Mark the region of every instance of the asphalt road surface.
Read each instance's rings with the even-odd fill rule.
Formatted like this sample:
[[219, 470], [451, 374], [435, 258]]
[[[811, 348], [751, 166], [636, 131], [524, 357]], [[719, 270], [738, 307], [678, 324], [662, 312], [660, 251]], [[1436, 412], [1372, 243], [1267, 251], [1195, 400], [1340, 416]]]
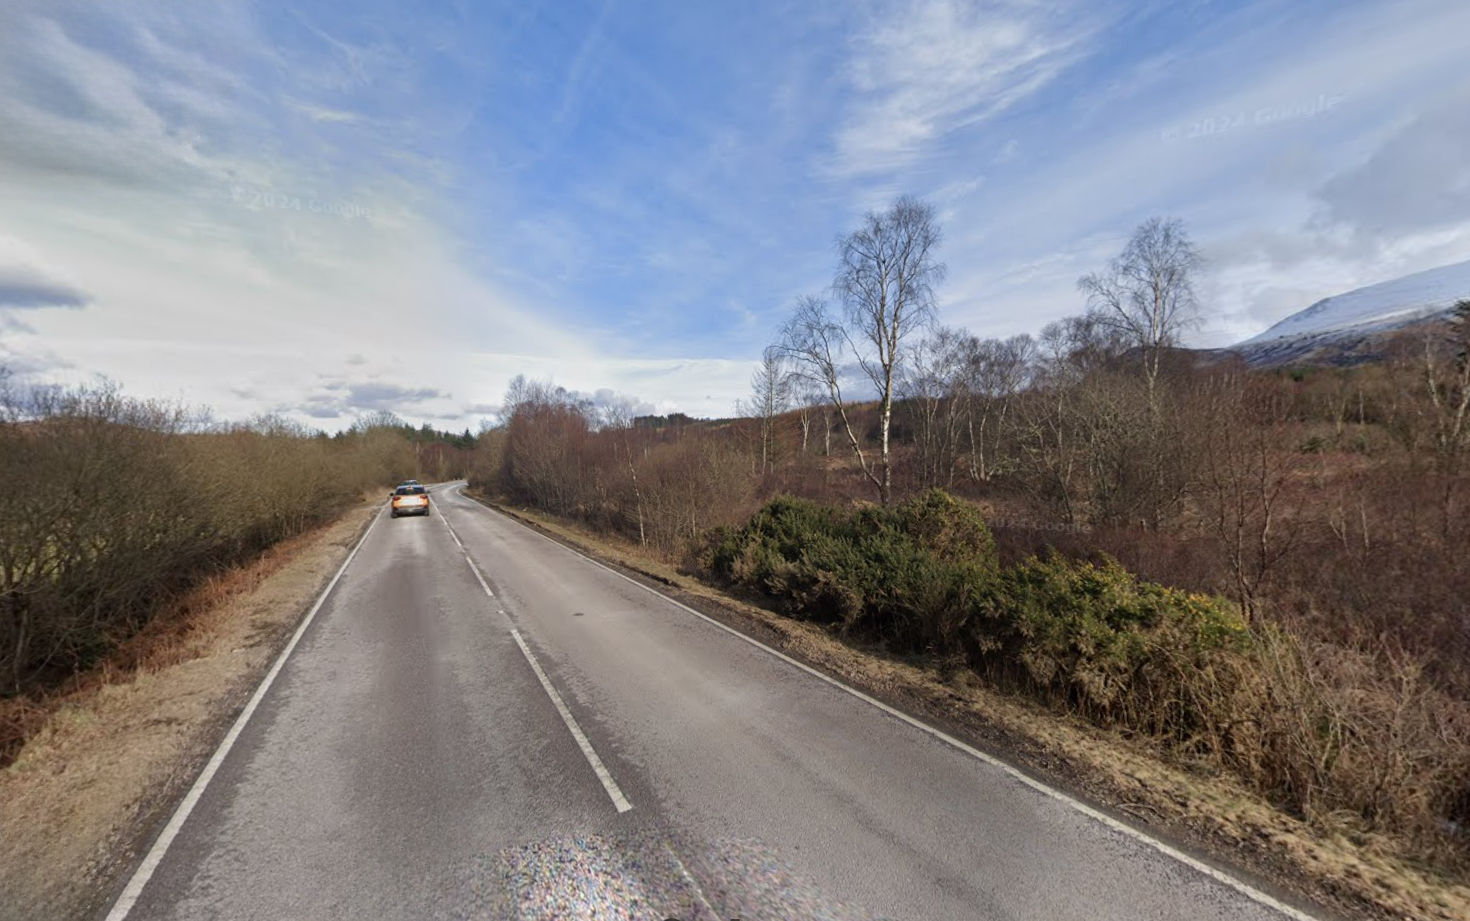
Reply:
[[213, 763], [109, 914], [117, 919], [352, 919], [669, 919], [971, 921], [994, 919], [1115, 921], [1304, 918], [1227, 875], [1191, 861], [777, 656], [463, 496], [453, 486], [437, 488], [431, 517], [377, 520], [228, 747]]

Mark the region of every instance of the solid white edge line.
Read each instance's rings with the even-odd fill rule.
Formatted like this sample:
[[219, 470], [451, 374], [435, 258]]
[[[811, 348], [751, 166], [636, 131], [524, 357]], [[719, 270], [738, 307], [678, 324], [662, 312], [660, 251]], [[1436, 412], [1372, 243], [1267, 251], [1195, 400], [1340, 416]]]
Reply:
[[1226, 873], [1027, 775], [1015, 767], [805, 664], [694, 609], [631, 577], [612, 568], [471, 497], [463, 495], [464, 485], [452, 491], [457, 495], [469, 500], [561, 548], [748, 643], [997, 769], [1028, 787], [1067, 805], [1086, 816], [1163, 854], [1238, 892], [1242, 895], [1295, 921], [1321, 921]]
[[585, 756], [619, 813], [623, 813], [632, 809], [631, 803], [627, 800], [586, 737], [563, 700], [534, 656], [517, 629], [512, 628], [511, 634]]
[[294, 649], [382, 516], [379, 510], [352, 550], [299, 624], [295, 631], [220, 744], [175, 811], [106, 917], [105, 921], [124, 921], [198, 802]]

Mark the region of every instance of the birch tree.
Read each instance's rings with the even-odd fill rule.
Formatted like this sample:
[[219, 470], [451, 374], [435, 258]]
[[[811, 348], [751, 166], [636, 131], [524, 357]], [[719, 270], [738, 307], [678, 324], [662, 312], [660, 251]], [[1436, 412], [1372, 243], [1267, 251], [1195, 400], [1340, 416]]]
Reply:
[[1123, 252], [1111, 260], [1104, 272], [1088, 274], [1077, 281], [1079, 289], [1087, 295], [1089, 307], [1098, 321], [1120, 334], [1137, 353], [1147, 384], [1151, 411], [1157, 411], [1157, 383], [1164, 352], [1179, 345], [1180, 334], [1198, 321], [1198, 303], [1193, 281], [1203, 265], [1202, 257], [1185, 230], [1181, 220], [1154, 217], [1137, 226]]
[[930, 325], [934, 316], [935, 288], [945, 277], [945, 266], [935, 258], [942, 236], [934, 206], [904, 195], [885, 212], [868, 212], [857, 230], [838, 240], [839, 266], [832, 287], [843, 310], [840, 332], [862, 373], [877, 394], [879, 421], [879, 454], [876, 464], [863, 470], [876, 487], [883, 505], [890, 504], [892, 491], [892, 462], [890, 439], [895, 386], [912, 337]]

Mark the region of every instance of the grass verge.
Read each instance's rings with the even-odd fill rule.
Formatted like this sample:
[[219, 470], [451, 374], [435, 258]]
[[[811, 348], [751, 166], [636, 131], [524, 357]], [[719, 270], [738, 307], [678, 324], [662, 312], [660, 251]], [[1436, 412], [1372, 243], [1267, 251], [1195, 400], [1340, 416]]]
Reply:
[[122, 872], [129, 868], [208, 757], [304, 614], [382, 505], [376, 490], [372, 497], [329, 524], [279, 544], [248, 565], [236, 568], [198, 588], [65, 691], [28, 705], [29, 733], [14, 762], [0, 772], [0, 892], [0, 920], [9, 921], [84, 919], [94, 917], [104, 906]]
[[474, 497], [572, 547], [648, 581], [667, 594], [803, 662], [990, 751], [1168, 841], [1236, 867], [1270, 887], [1299, 893], [1348, 918], [1458, 920], [1470, 917], [1470, 888], [1394, 857], [1394, 841], [1344, 828], [1340, 834], [1322, 835], [1222, 775], [1196, 765], [1167, 763], [1126, 737], [1047, 710], [1027, 700], [997, 692], [963, 669], [945, 672], [922, 657], [896, 658], [869, 646], [841, 641], [821, 625], [799, 622], [712, 587], [640, 547], [478, 494]]

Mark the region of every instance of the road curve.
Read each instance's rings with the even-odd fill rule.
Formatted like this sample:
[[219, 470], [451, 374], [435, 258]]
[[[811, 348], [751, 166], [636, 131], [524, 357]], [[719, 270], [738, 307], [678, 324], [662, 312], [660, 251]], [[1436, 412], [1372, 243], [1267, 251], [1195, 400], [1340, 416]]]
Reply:
[[1149, 842], [810, 673], [443, 486], [430, 517], [376, 521], [210, 777], [109, 913], [110, 921], [157, 919], [517, 919], [935, 921], [1212, 919], [1267, 921], [1306, 917], [1208, 868], [1183, 862]]

